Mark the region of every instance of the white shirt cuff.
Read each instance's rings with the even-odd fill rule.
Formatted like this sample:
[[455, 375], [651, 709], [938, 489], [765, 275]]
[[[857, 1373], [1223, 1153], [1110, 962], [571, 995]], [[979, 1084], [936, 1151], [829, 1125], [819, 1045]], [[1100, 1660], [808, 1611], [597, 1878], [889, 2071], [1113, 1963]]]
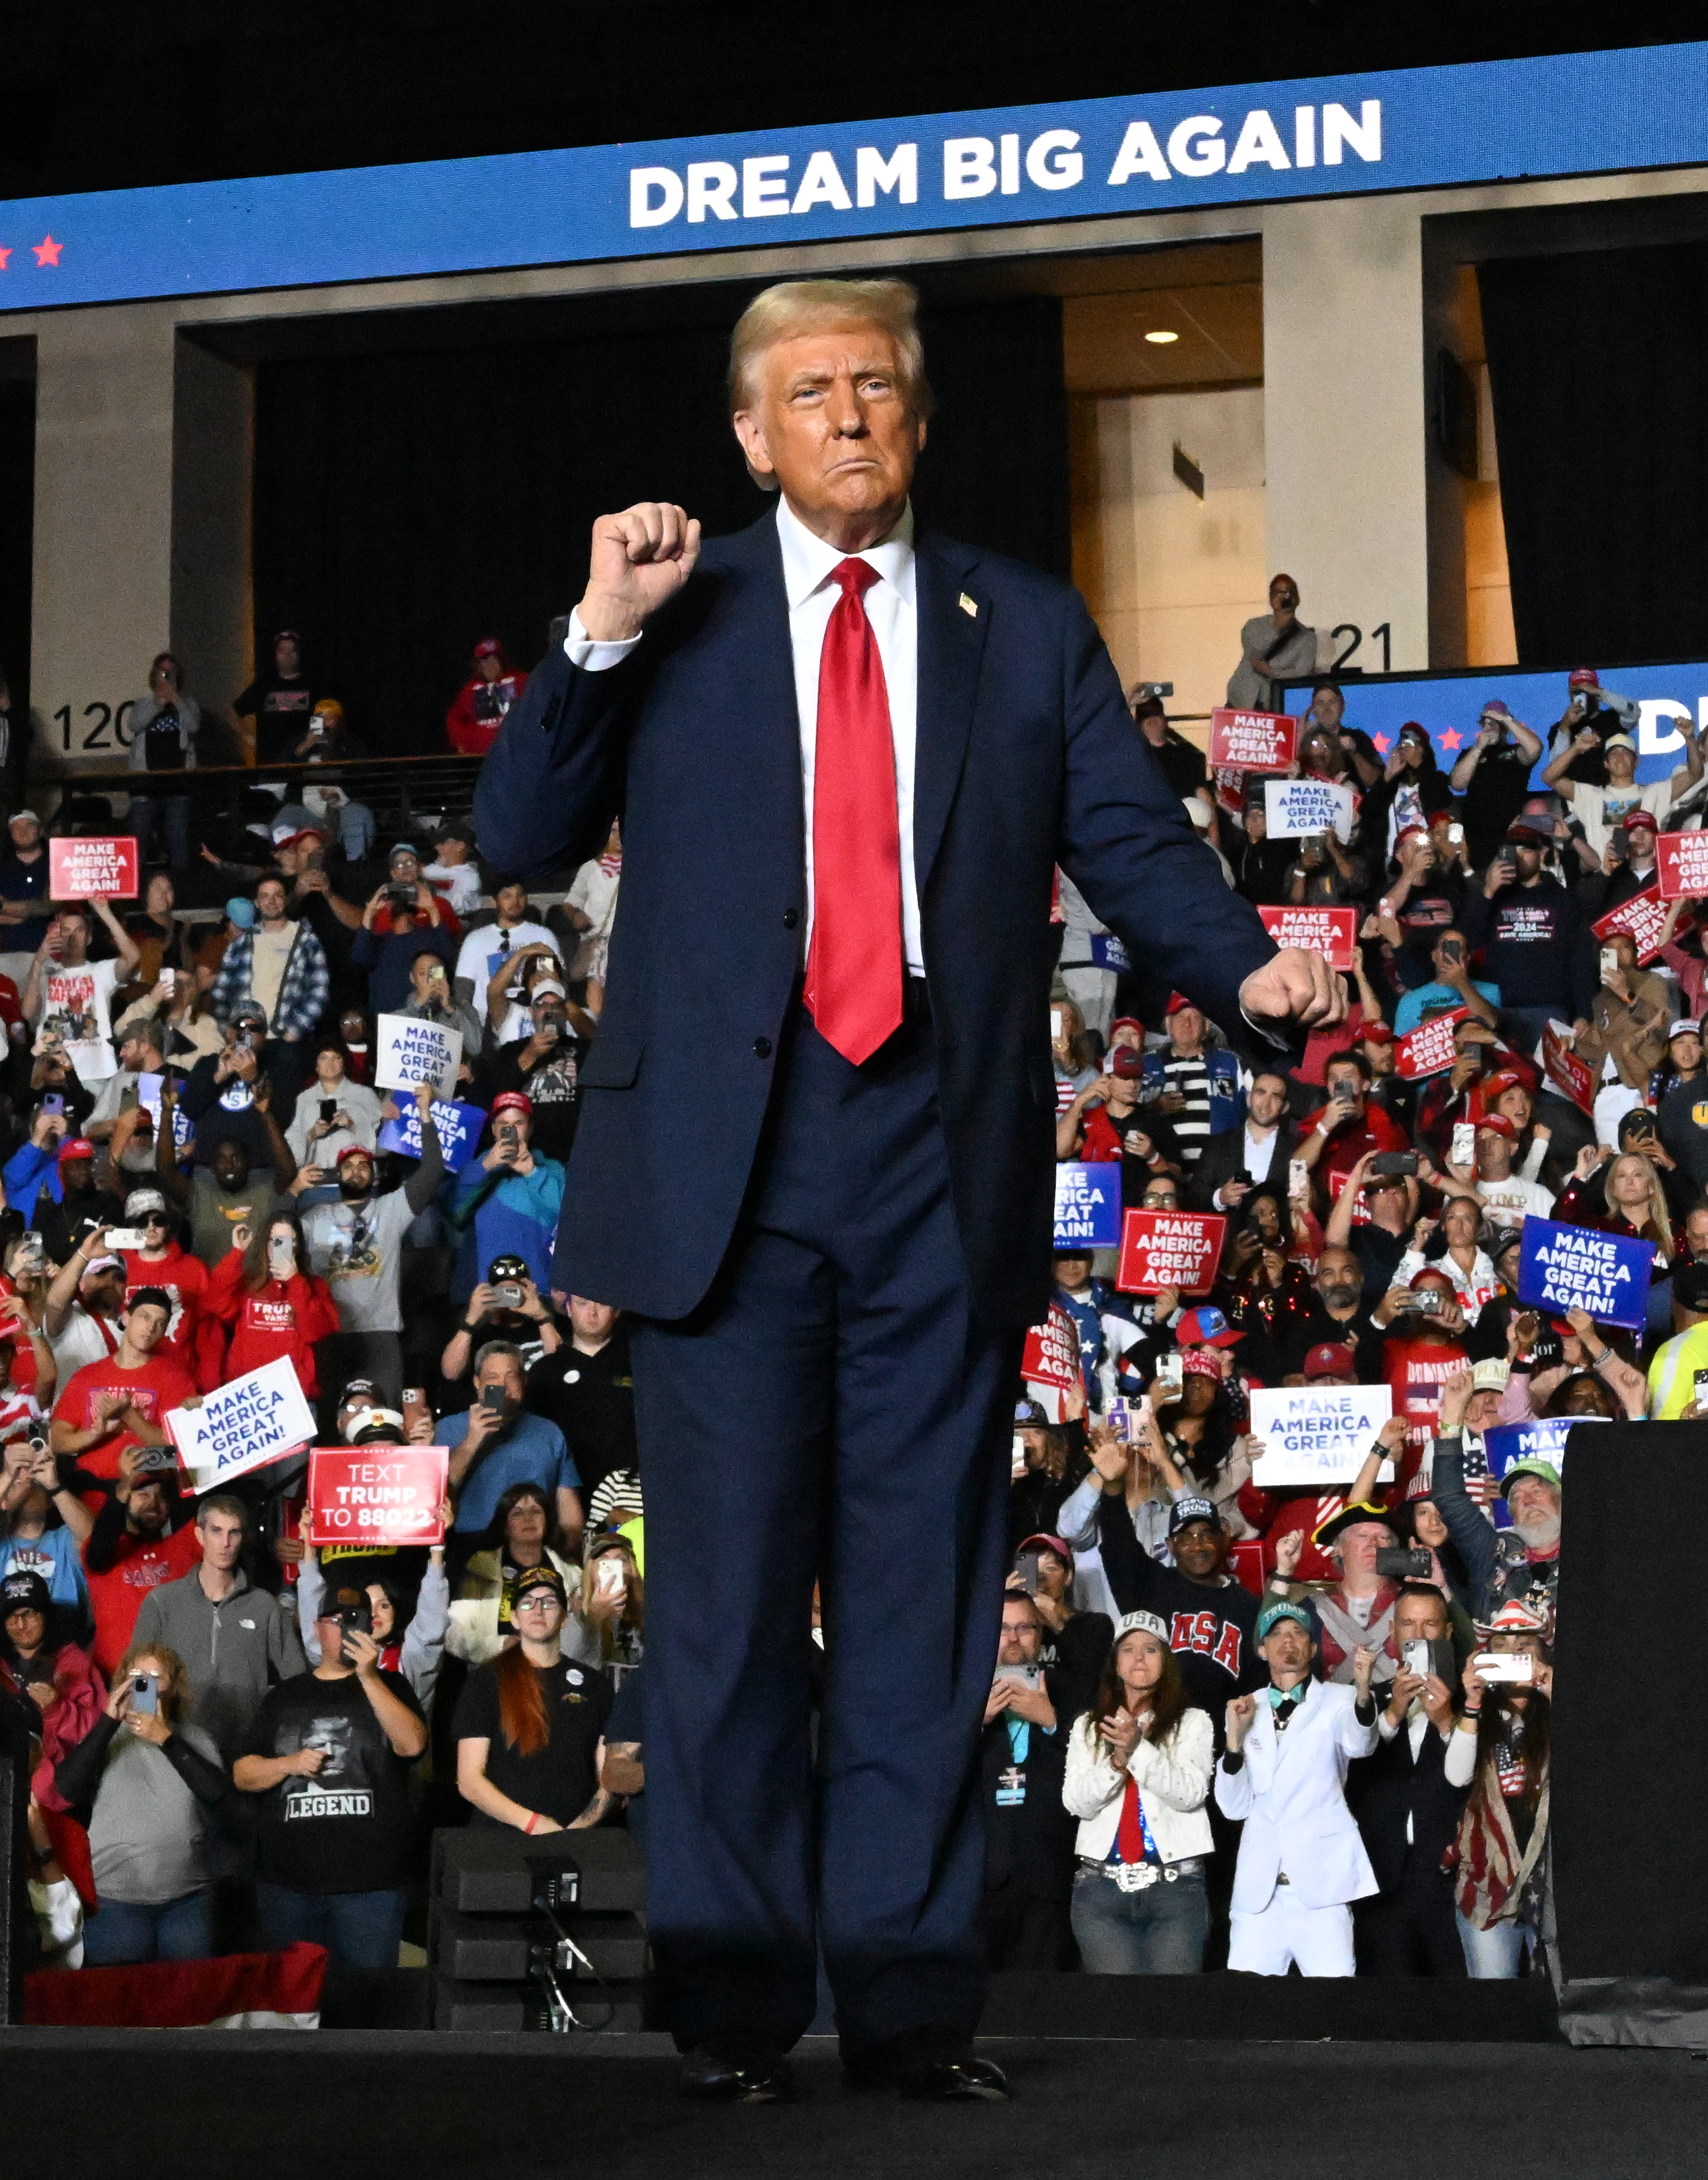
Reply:
[[581, 624], [578, 609], [572, 611], [563, 647], [572, 666], [590, 672], [604, 671], [621, 662], [642, 639], [640, 636], [618, 641], [598, 641], [589, 637]]

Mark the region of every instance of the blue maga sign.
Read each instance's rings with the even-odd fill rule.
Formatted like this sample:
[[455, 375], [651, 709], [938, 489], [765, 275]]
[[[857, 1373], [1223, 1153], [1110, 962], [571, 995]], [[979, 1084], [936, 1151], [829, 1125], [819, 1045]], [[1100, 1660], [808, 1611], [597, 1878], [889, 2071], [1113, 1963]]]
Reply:
[[1606, 1418], [1567, 1416], [1496, 1427], [1484, 1435], [1484, 1448], [1490, 1473], [1496, 1478], [1503, 1478], [1513, 1463], [1522, 1460], [1541, 1459], [1560, 1469], [1570, 1433], [1579, 1425], [1601, 1423]]
[[1519, 1302], [1559, 1316], [1577, 1308], [1600, 1323], [1639, 1329], [1644, 1324], [1654, 1248], [1651, 1243], [1533, 1216], [1525, 1219], [1522, 1231], [1518, 1296]]
[[0, 206], [0, 311], [796, 244], [1284, 200], [1708, 163], [1708, 46], [1691, 43], [685, 139], [15, 201]]
[[[449, 1174], [458, 1173], [474, 1154], [488, 1115], [482, 1108], [462, 1103], [435, 1100], [431, 1108], [446, 1170]], [[378, 1150], [419, 1159], [423, 1152], [419, 1109], [412, 1102], [400, 1109], [400, 1119], [383, 1123], [376, 1139]]]
[[[1440, 766], [1448, 772], [1476, 739], [1482, 706], [1496, 696], [1541, 739], [1545, 747], [1531, 775], [1532, 784], [1540, 787], [1541, 772], [1550, 759], [1549, 736], [1568, 707], [1570, 666], [1589, 665], [1603, 675], [1606, 692], [1630, 699], [1638, 707], [1638, 779], [1644, 782], [1666, 779], [1683, 762], [1684, 744], [1678, 722], [1691, 718], [1708, 726], [1708, 661], [1615, 668], [1608, 662], [1590, 658], [1545, 673], [1497, 668], [1443, 674], [1350, 679], [1342, 684], [1348, 725], [1368, 733], [1386, 756], [1406, 724], [1416, 722], [1428, 732]], [[1309, 707], [1309, 691], [1298, 688], [1285, 699], [1288, 711], [1299, 715]]]
[[1059, 1249], [1078, 1246], [1096, 1248], [1117, 1247], [1121, 1239], [1121, 1188], [1119, 1164], [1114, 1162], [1089, 1163], [1065, 1162], [1055, 1168], [1055, 1247]]

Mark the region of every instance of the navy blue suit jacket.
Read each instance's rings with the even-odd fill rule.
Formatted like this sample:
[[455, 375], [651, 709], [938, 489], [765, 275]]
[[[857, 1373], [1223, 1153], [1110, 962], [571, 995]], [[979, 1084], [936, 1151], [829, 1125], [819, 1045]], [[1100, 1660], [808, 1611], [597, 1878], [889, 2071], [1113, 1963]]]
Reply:
[[[599, 1035], [581, 1073], [582, 1110], [570, 1168], [555, 1271], [570, 1290], [664, 1319], [687, 1315], [708, 1291], [731, 1239], [752, 1171], [802, 951], [805, 920], [803, 789], [792, 656], [775, 519], [769, 515], [742, 534], [706, 542], [693, 575], [620, 665], [596, 674], [574, 669], [559, 647], [533, 672], [484, 762], [476, 805], [482, 851], [489, 862], [528, 874], [581, 862], [600, 851], [614, 815], [623, 823], [624, 870]], [[1275, 951], [1253, 909], [1229, 888], [1134, 728], [1105, 646], [1075, 590], [1026, 566], [927, 534], [917, 540], [917, 719], [913, 848], [939, 1060], [940, 1103], [960, 1234], [976, 1293], [992, 1322], [1021, 1327], [1043, 1319], [1050, 1291], [1055, 1099], [1048, 1033], [1052, 874], [1057, 861], [1134, 955], [1237, 1035], [1239, 983]]]

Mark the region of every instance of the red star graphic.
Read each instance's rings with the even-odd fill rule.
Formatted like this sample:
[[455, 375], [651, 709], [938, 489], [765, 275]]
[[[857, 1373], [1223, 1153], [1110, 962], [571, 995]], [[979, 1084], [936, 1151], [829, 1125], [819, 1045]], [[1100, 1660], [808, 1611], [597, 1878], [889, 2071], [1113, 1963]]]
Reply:
[[1455, 730], [1443, 731], [1439, 739], [1441, 746], [1446, 750], [1457, 750], [1461, 745], [1462, 736]]
[[10, 247], [0, 248], [0, 270], [5, 269], [12, 250]]
[[38, 267], [47, 266], [58, 266], [63, 245], [54, 240], [49, 234], [40, 245], [31, 245]]
[[1380, 753], [1386, 757], [1391, 745], [1390, 738], [1379, 735], [1372, 737], [1375, 746]]

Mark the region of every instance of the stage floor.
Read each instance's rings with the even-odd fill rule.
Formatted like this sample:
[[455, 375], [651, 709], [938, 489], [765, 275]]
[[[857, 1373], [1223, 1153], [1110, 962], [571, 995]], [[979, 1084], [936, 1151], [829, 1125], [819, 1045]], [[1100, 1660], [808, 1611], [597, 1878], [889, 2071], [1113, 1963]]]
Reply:
[[298, 2179], [307, 2170], [409, 2172], [412, 2180], [548, 2180], [561, 2172], [607, 2180], [796, 2180], [822, 2172], [870, 2180], [1200, 2180], [1220, 2173], [1262, 2172], [1264, 2180], [1359, 2180], [1392, 2166], [1453, 2173], [1496, 2168], [1507, 2180], [1667, 2180], [1697, 2166], [1708, 2128], [1708, 2066], [1682, 2052], [1572, 2050], [1562, 2045], [989, 2040], [980, 2046], [1007, 2067], [1019, 2095], [1011, 2106], [922, 2109], [842, 2089], [833, 2045], [814, 2039], [796, 2056], [803, 2099], [792, 2108], [712, 2110], [676, 2098], [674, 2065], [649, 2036], [583, 2055], [542, 2039], [438, 2037], [152, 2033], [66, 2034], [28, 2030], [0, 2034], [0, 2106], [8, 2170], [120, 2175]]

